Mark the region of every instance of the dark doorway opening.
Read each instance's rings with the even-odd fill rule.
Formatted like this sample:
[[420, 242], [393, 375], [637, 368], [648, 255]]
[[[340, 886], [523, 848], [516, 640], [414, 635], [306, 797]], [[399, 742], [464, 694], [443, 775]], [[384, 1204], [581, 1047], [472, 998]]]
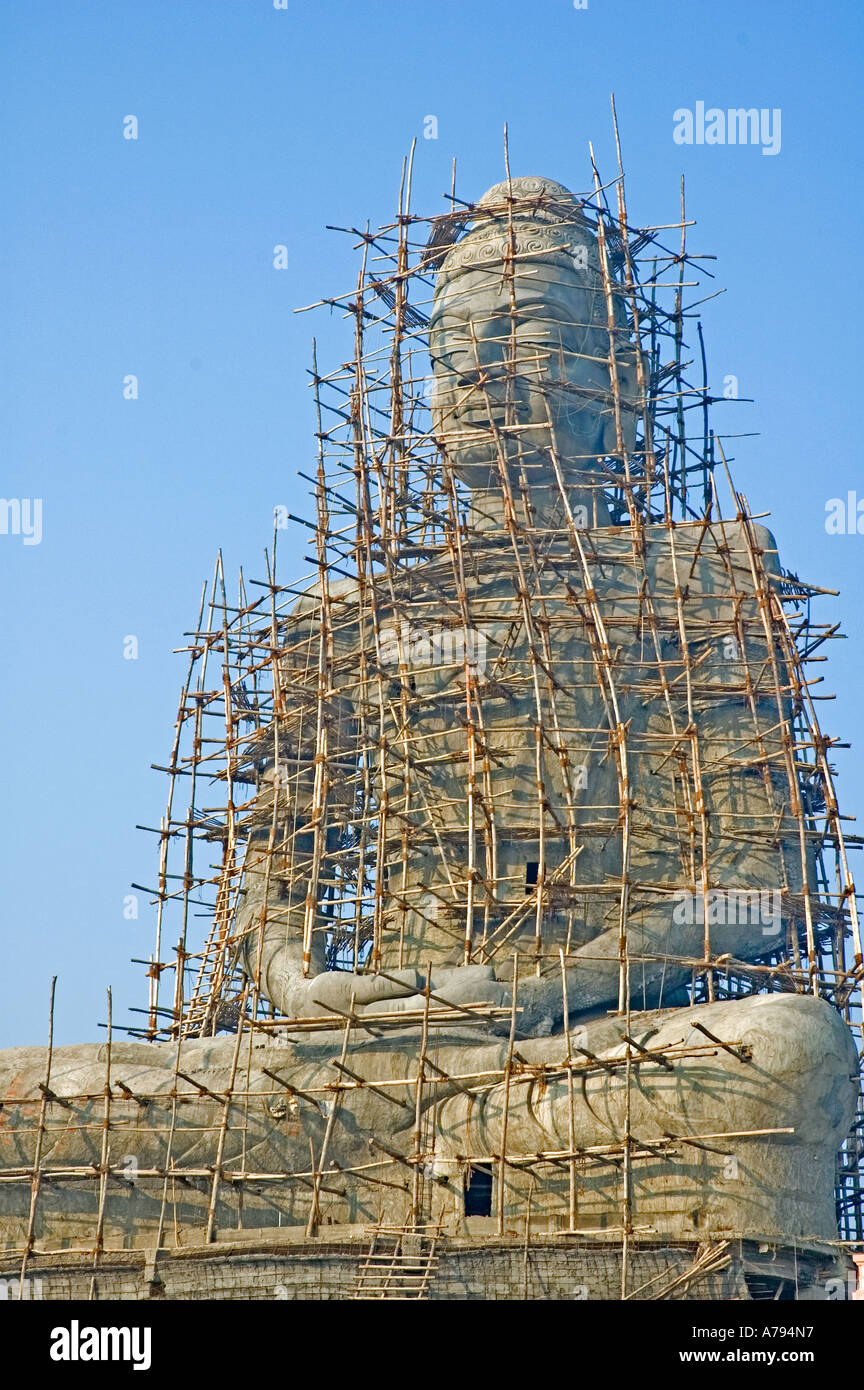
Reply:
[[492, 1216], [492, 1199], [493, 1177], [491, 1165], [478, 1165], [469, 1167], [466, 1179], [464, 1206], [466, 1216]]

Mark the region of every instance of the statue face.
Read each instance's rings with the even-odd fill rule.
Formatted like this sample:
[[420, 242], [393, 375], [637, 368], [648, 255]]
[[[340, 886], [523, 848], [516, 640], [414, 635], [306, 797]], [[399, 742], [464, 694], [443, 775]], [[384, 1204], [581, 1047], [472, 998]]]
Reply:
[[[434, 378], [432, 407], [435, 427], [461, 480], [473, 488], [500, 486], [499, 458], [506, 457], [512, 481], [521, 462], [529, 484], [555, 484], [548, 450], [553, 444], [566, 477], [595, 472], [597, 454], [615, 451], [615, 421], [610, 397], [605, 299], [595, 262], [586, 255], [583, 269], [575, 256], [572, 271], [558, 257], [555, 261], [524, 258], [517, 261], [514, 277], [505, 276], [501, 260], [466, 268], [439, 283], [430, 324], [430, 345]], [[623, 395], [630, 391], [632, 368], [618, 362]], [[623, 342], [616, 355], [623, 357]]]

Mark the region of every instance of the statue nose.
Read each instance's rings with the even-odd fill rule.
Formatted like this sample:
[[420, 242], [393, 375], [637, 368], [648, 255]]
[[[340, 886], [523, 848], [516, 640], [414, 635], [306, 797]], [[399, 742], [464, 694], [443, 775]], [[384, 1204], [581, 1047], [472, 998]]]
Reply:
[[484, 360], [483, 354], [478, 354], [479, 361], [475, 360], [472, 365], [462, 364], [456, 364], [456, 379], [460, 387], [491, 386], [504, 382], [508, 375], [507, 364], [501, 360], [500, 355]]
[[517, 392], [513, 381], [508, 384], [505, 371], [481, 370], [465, 375], [460, 381], [460, 389], [471, 392], [467, 401], [462, 403], [470, 410], [494, 408], [504, 405], [508, 399], [513, 400]]
[[468, 384], [476, 382], [480, 374], [492, 372], [499, 374], [504, 370], [506, 354], [506, 341], [499, 337], [485, 336], [478, 335], [473, 341], [464, 341], [456, 344], [451, 352], [451, 361], [458, 377]]

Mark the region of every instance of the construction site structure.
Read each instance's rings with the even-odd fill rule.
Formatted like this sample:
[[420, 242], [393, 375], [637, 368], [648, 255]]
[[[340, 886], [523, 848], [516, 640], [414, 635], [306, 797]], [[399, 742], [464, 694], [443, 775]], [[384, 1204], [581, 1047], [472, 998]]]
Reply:
[[[474, 204], [449, 193], [443, 214], [415, 213], [407, 159], [394, 221], [376, 230], [348, 228], [360, 251], [356, 286], [321, 303], [346, 316], [354, 352], [331, 371], [312, 363], [317, 445], [312, 519], [278, 512], [264, 577], [230, 589], [220, 554], [184, 650], [188, 664], [169, 756], [155, 880], [134, 887], [151, 895], [157, 919], [147, 1002], [122, 1030], [111, 1019], [99, 1048], [24, 1048], [0, 1055], [7, 1090], [0, 1116], [0, 1276], [16, 1296], [177, 1297], [726, 1299], [851, 1297], [854, 1253], [864, 1251], [860, 1076], [862, 956], [856, 896], [831, 759], [836, 746], [817, 719], [824, 646], [838, 631], [810, 610], [825, 590], [783, 568], [774, 539], [730, 478], [730, 436], [716, 432], [698, 306], [712, 296], [709, 258], [689, 251], [683, 185], [677, 218], [662, 227], [630, 225], [622, 166], [604, 183], [591, 155], [591, 188], [578, 196], [549, 179], [508, 176]], [[277, 541], [288, 524], [309, 540], [308, 575], [277, 578]]]

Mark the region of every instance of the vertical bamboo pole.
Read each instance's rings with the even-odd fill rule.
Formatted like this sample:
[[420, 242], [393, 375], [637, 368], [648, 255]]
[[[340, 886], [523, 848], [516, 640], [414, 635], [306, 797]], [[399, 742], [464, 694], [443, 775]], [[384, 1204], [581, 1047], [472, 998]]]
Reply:
[[510, 1025], [503, 1081], [504, 1094], [501, 1127], [500, 1153], [498, 1159], [497, 1220], [497, 1234], [502, 1237], [504, 1233], [505, 1203], [505, 1179], [510, 1093], [516, 1026], [518, 983], [518, 952], [514, 952], [513, 963], [513, 978]]
[[41, 1166], [47, 1109], [51, 1094], [50, 1087], [53, 1057], [54, 1007], [57, 976], [53, 976], [50, 989], [48, 1024], [48, 1041], [45, 1080], [42, 1086], [31, 1180], [31, 1189], [27, 1231], [19, 1281], [19, 1299], [23, 1298], [23, 1293], [29, 1258], [33, 1248], [35, 1233], [37, 1208], [41, 1185]]
[[[319, 1199], [325, 1164], [341, 1098], [341, 1090], [336, 1089], [328, 1114], [319, 1159], [313, 1163], [312, 1195], [306, 1229], [306, 1238], [315, 1236], [320, 1218], [320, 1210]], [[352, 993], [348, 1016], [345, 1023], [340, 1061], [344, 1065], [347, 1055], [354, 1018], [354, 994]], [[310, 1149], [313, 1142], [310, 1135]], [[342, 1076], [341, 1070], [337, 1075]]]
[[429, 1016], [432, 970], [431, 960], [428, 965], [424, 990], [424, 1005], [417, 1073], [415, 1088], [415, 1109], [414, 1116], [411, 1224], [416, 1227], [421, 1227], [424, 1187], [422, 1165], [423, 1150], [422, 1135], [423, 1111], [423, 1093], [429, 1029]]
[[98, 1209], [92, 1273], [89, 1288], [89, 1300], [96, 1298], [96, 1275], [103, 1250], [105, 1210], [109, 1178], [110, 1150], [110, 1131], [112, 1092], [111, 1067], [112, 1035], [112, 995], [110, 987], [107, 992], [107, 1028], [105, 1069], [104, 1103], [101, 1131], [98, 1201]]
[[204, 1245], [211, 1243], [214, 1235], [219, 1188], [222, 1176], [224, 1152], [236, 1079], [240, 1050], [246, 1018], [246, 1007], [248, 992], [248, 985], [243, 991], [228, 1085], [224, 1098], [211, 1185]]

